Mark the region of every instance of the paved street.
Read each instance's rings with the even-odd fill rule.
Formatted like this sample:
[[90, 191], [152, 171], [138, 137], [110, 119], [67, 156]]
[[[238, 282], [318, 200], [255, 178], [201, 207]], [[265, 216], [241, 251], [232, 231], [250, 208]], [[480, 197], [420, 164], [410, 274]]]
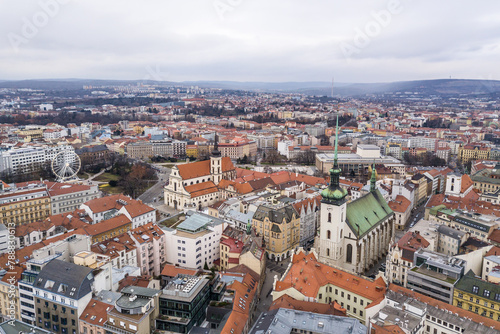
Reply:
[[268, 259], [266, 263], [266, 277], [261, 291], [260, 298], [255, 311], [254, 312], [254, 319], [256, 319], [261, 312], [267, 311], [272, 303], [272, 297], [271, 293], [275, 276], [277, 275], [278, 279], [281, 279], [289, 264], [291, 260], [290, 258], [277, 263], [276, 261], [272, 261]]
[[151, 204], [156, 203], [163, 203], [163, 192], [164, 194], [163, 188], [168, 180], [171, 170], [172, 169], [167, 168], [163, 168], [157, 171], [158, 182], [137, 198], [145, 203]]

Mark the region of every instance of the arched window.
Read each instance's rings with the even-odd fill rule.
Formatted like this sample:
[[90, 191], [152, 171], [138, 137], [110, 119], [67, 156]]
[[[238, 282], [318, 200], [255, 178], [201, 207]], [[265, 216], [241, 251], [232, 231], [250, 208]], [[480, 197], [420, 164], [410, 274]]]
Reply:
[[331, 239], [331, 231], [329, 230], [327, 230], [327, 239]]
[[343, 235], [343, 231], [341, 228], [340, 233], [340, 237], [342, 240]]
[[346, 258], [346, 262], [348, 263], [352, 263], [352, 245], [350, 244], [347, 245]]
[[329, 211], [328, 216], [328, 220], [326, 221], [331, 222], [331, 214]]
[[327, 256], [330, 256], [330, 250], [331, 249], [327, 248]]

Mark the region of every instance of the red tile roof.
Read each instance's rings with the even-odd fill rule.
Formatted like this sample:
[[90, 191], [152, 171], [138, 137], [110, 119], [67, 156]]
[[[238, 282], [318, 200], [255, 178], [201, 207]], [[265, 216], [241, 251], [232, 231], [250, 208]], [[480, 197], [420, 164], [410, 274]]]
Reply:
[[217, 187], [214, 183], [213, 181], [207, 181], [201, 183], [185, 186], [185, 190], [191, 195], [191, 198], [193, 198], [204, 195], [213, 193], [218, 192], [218, 188]]
[[397, 195], [399, 196], [396, 196], [395, 200], [389, 202], [388, 204], [390, 208], [394, 211], [399, 213], [403, 213], [407, 211], [407, 210], [411, 204], [411, 202], [405, 197], [401, 195]]
[[282, 308], [311, 312], [322, 314], [332, 315], [339, 316], [346, 316], [346, 310], [339, 305], [338, 303], [334, 302], [330, 304], [304, 301], [297, 300], [287, 295], [283, 295], [272, 302], [271, 306], [268, 308], [271, 310]]
[[108, 311], [114, 308], [114, 306], [95, 299], [91, 299], [84, 310], [79, 319], [79, 320], [93, 325], [102, 326], [107, 322], [107, 311]]
[[376, 300], [383, 296], [385, 291], [385, 283], [381, 277], [374, 281], [369, 280], [339, 269], [328, 266], [319, 262], [313, 253], [306, 254], [303, 252], [294, 255], [292, 261], [292, 265], [284, 278], [276, 283], [275, 291], [283, 291], [290, 288], [293, 288], [306, 297], [316, 298], [320, 287], [331, 284], [355, 293], [372, 301]]
[[[210, 175], [210, 160], [200, 161], [191, 163], [181, 164], [176, 166], [179, 171], [179, 174], [183, 180], [191, 179], [193, 178]], [[223, 157], [221, 160], [221, 169], [222, 173], [234, 170], [235, 168], [230, 158], [228, 157]]]
[[186, 268], [178, 267], [173, 265], [167, 264], [165, 264], [161, 272], [161, 276], [175, 277], [179, 274], [188, 275], [195, 275], [199, 271], [195, 270]]

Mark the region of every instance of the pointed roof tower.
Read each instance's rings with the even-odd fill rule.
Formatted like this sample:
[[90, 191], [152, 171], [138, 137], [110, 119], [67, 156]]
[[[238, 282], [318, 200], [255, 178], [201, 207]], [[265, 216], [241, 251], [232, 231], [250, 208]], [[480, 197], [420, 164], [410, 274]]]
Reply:
[[370, 180], [370, 192], [374, 192], [376, 189], [376, 174], [375, 163], [373, 163], [371, 179]]
[[338, 116], [337, 114], [335, 144], [334, 163], [332, 169], [330, 169], [330, 183], [328, 187], [321, 192], [322, 198], [322, 203], [327, 203], [339, 205], [342, 204], [344, 200], [347, 195], [347, 189], [341, 188], [339, 183], [341, 170], [338, 165], [338, 134], [339, 130], [338, 125]]
[[214, 148], [212, 152], [212, 157], [221, 157], [221, 153], [218, 149], [218, 135], [219, 134], [215, 133], [215, 141]]

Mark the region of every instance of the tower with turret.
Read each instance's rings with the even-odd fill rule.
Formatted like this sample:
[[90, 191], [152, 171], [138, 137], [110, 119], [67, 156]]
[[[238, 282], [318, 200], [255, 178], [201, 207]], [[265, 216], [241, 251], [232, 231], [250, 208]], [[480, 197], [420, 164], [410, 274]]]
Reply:
[[348, 191], [340, 186], [340, 176], [341, 170], [338, 165], [338, 117], [337, 115], [335, 146], [334, 163], [332, 169], [330, 169], [330, 182], [328, 187], [321, 192], [322, 199], [321, 204], [320, 220], [319, 243], [319, 253], [320, 261], [329, 264], [337, 264], [343, 256], [343, 252], [342, 241], [345, 231], [343, 231], [345, 224], [347, 203], [346, 199]]
[[214, 148], [211, 154], [210, 159], [210, 172], [213, 178], [214, 185], [218, 185], [220, 181], [221, 181], [223, 177], [222, 168], [222, 158], [221, 153], [218, 148], [218, 136], [216, 132], [215, 137], [215, 139]]

